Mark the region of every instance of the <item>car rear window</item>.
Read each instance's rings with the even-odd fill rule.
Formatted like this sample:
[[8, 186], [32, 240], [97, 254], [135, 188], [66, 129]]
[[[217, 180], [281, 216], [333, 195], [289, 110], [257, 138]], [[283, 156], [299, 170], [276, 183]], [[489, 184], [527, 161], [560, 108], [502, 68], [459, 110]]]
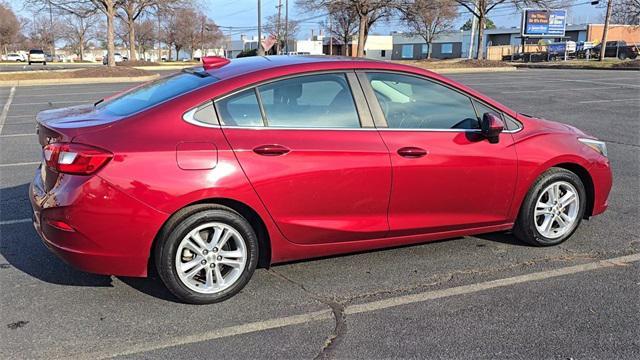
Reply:
[[183, 72], [178, 74], [173, 75], [159, 79], [141, 87], [132, 90], [121, 95], [96, 105], [96, 109], [117, 116], [128, 116], [183, 94], [216, 82], [220, 79], [212, 76], [204, 76], [188, 72]]
[[44, 54], [43, 50], [30, 50], [29, 53], [32, 54]]

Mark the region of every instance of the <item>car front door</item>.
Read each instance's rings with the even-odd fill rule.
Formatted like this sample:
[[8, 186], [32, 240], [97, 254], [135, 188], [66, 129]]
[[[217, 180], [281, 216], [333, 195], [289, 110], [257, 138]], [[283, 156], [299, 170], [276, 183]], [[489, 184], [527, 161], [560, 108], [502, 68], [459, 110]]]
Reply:
[[501, 133], [497, 143], [491, 143], [480, 135], [477, 107], [485, 106], [460, 91], [428, 79], [407, 74], [386, 72], [362, 72], [358, 74], [364, 88], [382, 137], [390, 152], [393, 172], [392, 189], [389, 210], [390, 236], [399, 236], [492, 226], [506, 223], [515, 187], [517, 166], [515, 147], [510, 133]]
[[384, 237], [388, 231], [387, 210], [391, 186], [391, 169], [388, 150], [376, 130], [354, 72], [309, 74], [282, 79], [257, 86], [216, 100], [215, 104], [223, 130], [245, 173], [282, 233], [289, 241], [308, 244], [350, 241]]

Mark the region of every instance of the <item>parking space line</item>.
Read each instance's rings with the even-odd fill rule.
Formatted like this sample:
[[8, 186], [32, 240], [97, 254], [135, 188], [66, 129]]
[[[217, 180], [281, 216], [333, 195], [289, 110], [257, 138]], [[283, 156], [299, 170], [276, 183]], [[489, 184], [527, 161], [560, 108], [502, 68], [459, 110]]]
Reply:
[[14, 163], [0, 164], [0, 168], [5, 167], [21, 166], [32, 165], [40, 164], [40, 162], [21, 162], [19, 163]]
[[17, 224], [22, 223], [32, 222], [32, 219], [30, 218], [23, 218], [25, 219], [20, 219], [10, 220], [0, 221], [0, 226], [5, 225]]
[[544, 93], [551, 92], [559, 92], [557, 91], [564, 92], [583, 91], [596, 90], [600, 90], [619, 89], [623, 86], [612, 86], [610, 87], [598, 87], [578, 88], [566, 89], [532, 90], [509, 91], [500, 92], [503, 94], [507, 94], [528, 93], [540, 93], [542, 90]]
[[[523, 275], [450, 288], [441, 290], [435, 290], [409, 295], [401, 296], [360, 304], [346, 306], [344, 314], [356, 314], [382, 310], [393, 307], [423, 302], [447, 297], [470, 294], [486, 290], [553, 278], [611, 267], [624, 266], [634, 262], [640, 261], [640, 253], [551, 270], [536, 272]], [[332, 311], [328, 309], [323, 311], [318, 311], [305, 314], [272, 319], [222, 328], [192, 335], [180, 336], [154, 341], [150, 341], [134, 345], [127, 345], [123, 348], [100, 352], [82, 354], [82, 358], [92, 359], [101, 358], [108, 358], [131, 355], [173, 347], [262, 331], [317, 321], [333, 319]]]
[[636, 101], [639, 103], [640, 103], [640, 98], [632, 98], [628, 99], [621, 99], [601, 100], [593, 100], [579, 101], [578, 103], [586, 104], [587, 103], [598, 103], [617, 102]]
[[11, 118], [18, 118], [31, 117], [35, 117], [35, 115], [9, 115], [6, 117]]
[[63, 93], [56, 93], [34, 94], [19, 94], [18, 98], [19, 97], [21, 96], [30, 97], [35, 97], [56, 96], [62, 96], [79, 95], [83, 95], [104, 94], [110, 94], [119, 92], [114, 90], [112, 91], [107, 91], [87, 92]]
[[1, 134], [6, 119], [8, 114], [9, 109], [11, 105], [15, 92], [16, 87], [15, 86], [11, 88], [8, 99], [7, 100], [3, 107], [2, 111], [0, 114], [0, 132]]
[[38, 134], [32, 133], [23, 133], [21, 134], [16, 134], [0, 135], [0, 138], [15, 137], [35, 136]]
[[44, 102], [24, 103], [18, 103], [12, 104], [15, 106], [21, 106], [42, 105], [54, 105], [59, 104], [80, 103], [89, 103], [92, 101], [90, 100], [81, 100], [77, 101], [66, 101], [48, 102]]

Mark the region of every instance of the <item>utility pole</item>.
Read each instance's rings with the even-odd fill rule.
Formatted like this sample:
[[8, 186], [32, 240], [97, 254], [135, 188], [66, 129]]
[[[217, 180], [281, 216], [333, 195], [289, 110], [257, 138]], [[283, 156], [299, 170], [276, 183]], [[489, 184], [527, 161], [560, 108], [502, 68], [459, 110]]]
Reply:
[[329, 27], [328, 31], [329, 39], [329, 55], [333, 55], [333, 41], [332, 22], [332, 17], [330, 13], [329, 15]]
[[264, 56], [264, 50], [262, 46], [262, 40], [261, 42], [262, 32], [261, 11], [261, 0], [257, 0], [257, 4], [258, 24], [258, 36], [257, 55], [260, 56]]
[[288, 31], [289, 27], [288, 16], [288, 8], [289, 10], [288, 4], [288, 0], [285, 0], [285, 21], [284, 40], [284, 49], [285, 54], [288, 54], [289, 50], [288, 45]]
[[278, 0], [278, 5], [276, 6], [278, 11], [277, 13], [276, 30], [276, 55], [280, 55], [281, 51], [280, 40], [281, 42], [281, 18], [282, 0]]
[[470, 42], [469, 46], [468, 59], [472, 59], [473, 58], [474, 40], [475, 31], [476, 23], [476, 16], [472, 14], [471, 24], [470, 37]]
[[51, 2], [50, 1], [48, 2], [49, 8], [50, 23], [51, 41], [51, 55], [55, 57], [55, 32], [53, 26], [52, 6]]
[[612, 8], [612, 4], [613, 0], [608, 0], [606, 15], [601, 44], [599, 61], [604, 61], [605, 54], [606, 48], [607, 35], [609, 26]]

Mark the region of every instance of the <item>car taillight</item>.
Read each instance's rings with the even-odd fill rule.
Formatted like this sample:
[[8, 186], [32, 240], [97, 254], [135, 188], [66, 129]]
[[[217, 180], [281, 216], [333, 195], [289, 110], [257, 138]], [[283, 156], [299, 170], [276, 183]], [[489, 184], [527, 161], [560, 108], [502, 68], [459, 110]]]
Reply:
[[113, 156], [113, 154], [105, 150], [82, 144], [68, 143], [53, 143], [45, 146], [43, 150], [46, 164], [48, 168], [61, 173], [81, 175], [88, 175], [102, 168]]

